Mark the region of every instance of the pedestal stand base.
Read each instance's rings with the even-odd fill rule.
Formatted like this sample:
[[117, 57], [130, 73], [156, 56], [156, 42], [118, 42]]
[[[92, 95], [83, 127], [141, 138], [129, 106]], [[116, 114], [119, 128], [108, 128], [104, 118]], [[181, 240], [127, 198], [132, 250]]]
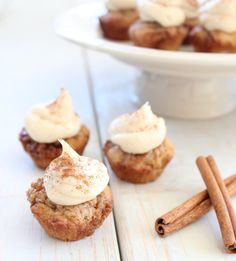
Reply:
[[135, 94], [139, 105], [149, 101], [152, 106], [153, 111], [159, 115], [168, 116], [176, 118], [193, 119], [206, 119], [221, 116], [228, 113], [234, 109], [236, 105], [235, 92], [235, 86], [236, 86], [234, 78], [200, 78], [176, 77], [159, 75], [143, 71], [137, 79], [135, 90]]

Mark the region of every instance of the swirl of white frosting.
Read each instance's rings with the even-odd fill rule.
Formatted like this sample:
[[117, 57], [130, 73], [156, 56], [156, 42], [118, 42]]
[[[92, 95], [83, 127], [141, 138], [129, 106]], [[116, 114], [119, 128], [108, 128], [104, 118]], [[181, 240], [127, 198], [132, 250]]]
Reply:
[[61, 89], [60, 94], [56, 101], [49, 104], [44, 105], [44, 104], [33, 107], [26, 117], [25, 122], [25, 128], [26, 130], [33, 140], [43, 143], [51, 143], [56, 141], [60, 138], [68, 138], [73, 136], [77, 134], [80, 129], [81, 125], [80, 119], [78, 115], [74, 111], [71, 97], [66, 89]]
[[139, 8], [140, 12], [140, 16], [143, 21], [152, 22], [157, 22], [163, 26], [163, 27], [178, 26], [184, 23], [185, 19], [186, 19], [185, 12], [180, 8], [179, 4], [180, 0], [169, 0], [167, 4], [167, 0], [144, 0], [142, 4], [141, 4]]
[[202, 18], [202, 24], [206, 29], [210, 31], [215, 30], [220, 30], [227, 33], [231, 33], [236, 32], [236, 1], [234, 0], [222, 0], [220, 1], [219, 1], [212, 7], [207, 10], [205, 10], [203, 15]]
[[44, 185], [48, 198], [53, 202], [60, 205], [75, 205], [80, 204], [93, 199], [103, 191], [107, 185], [109, 180], [107, 169], [103, 163], [97, 160], [82, 156], [78, 155], [64, 140], [58, 140], [62, 145], [63, 149], [62, 154], [57, 158], [52, 161], [48, 167], [45, 172], [44, 181]]
[[105, 4], [107, 9], [110, 11], [115, 11], [124, 10], [135, 9], [136, 7], [136, 0], [107, 0]]
[[199, 5], [197, 1], [198, 0], [179, 0], [179, 4], [178, 6], [185, 12], [186, 18], [187, 19], [193, 19], [198, 17], [199, 15]]
[[135, 154], [140, 154], [145, 153], [159, 146], [164, 140], [166, 136], [167, 129], [163, 118], [159, 118], [155, 115], [153, 113], [149, 104], [145, 103], [139, 110], [133, 113], [129, 114], [124, 114], [112, 121], [109, 127], [109, 131], [110, 139], [113, 143], [119, 145], [123, 151], [128, 153]]

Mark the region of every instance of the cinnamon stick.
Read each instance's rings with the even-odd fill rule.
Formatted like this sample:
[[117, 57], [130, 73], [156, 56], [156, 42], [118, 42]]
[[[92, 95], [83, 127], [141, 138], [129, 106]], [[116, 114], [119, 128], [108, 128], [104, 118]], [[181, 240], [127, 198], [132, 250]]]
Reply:
[[[155, 225], [156, 232], [161, 236], [167, 236], [177, 231], [194, 222], [204, 215], [209, 212], [212, 206], [207, 190], [204, 190], [191, 198], [185, 202], [164, 215], [157, 219]], [[224, 182], [230, 195], [231, 196], [236, 195], [236, 175], [232, 175], [224, 180]]]
[[202, 156], [197, 159], [196, 162], [207, 188], [210, 199], [215, 210], [221, 231], [222, 237], [226, 248], [228, 252], [232, 253], [236, 253], [236, 218], [230, 198], [229, 194], [225, 185], [222, 179], [218, 168], [212, 156], [205, 158]]

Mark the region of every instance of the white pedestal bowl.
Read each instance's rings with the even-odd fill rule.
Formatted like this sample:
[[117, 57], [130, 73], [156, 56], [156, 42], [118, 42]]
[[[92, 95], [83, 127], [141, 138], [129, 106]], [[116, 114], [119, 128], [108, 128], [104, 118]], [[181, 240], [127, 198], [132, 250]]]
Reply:
[[236, 54], [225, 54], [195, 53], [190, 50], [172, 51], [166, 51], [135, 47], [130, 43], [115, 42], [104, 39], [100, 30], [98, 22], [98, 17], [105, 12], [101, 3], [88, 3], [79, 6], [68, 11], [56, 19], [55, 25], [56, 33], [64, 38], [79, 44], [79, 45], [109, 54], [121, 61], [134, 66], [140, 69], [140, 75], [136, 78], [135, 93], [139, 105], [149, 100], [154, 111], [160, 115], [168, 116], [177, 118], [196, 119], [210, 118], [223, 115], [233, 110], [236, 105], [236, 100], [234, 96], [236, 84], [235, 80], [236, 72]]

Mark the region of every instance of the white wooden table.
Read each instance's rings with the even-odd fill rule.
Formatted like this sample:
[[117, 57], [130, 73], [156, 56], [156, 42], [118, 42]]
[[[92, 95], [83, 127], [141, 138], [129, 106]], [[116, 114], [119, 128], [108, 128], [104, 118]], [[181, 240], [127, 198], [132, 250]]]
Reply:
[[219, 228], [213, 211], [197, 222], [165, 239], [159, 238], [154, 231], [154, 223], [156, 218], [205, 187], [194, 163], [196, 157], [200, 154], [214, 154], [225, 177], [236, 171], [236, 144], [235, 140], [236, 126], [236, 112], [220, 119], [194, 122], [167, 119], [169, 136], [176, 146], [176, 155], [162, 177], [155, 182], [145, 185], [133, 185], [118, 180], [110, 170], [110, 182], [114, 199], [114, 210], [102, 227], [97, 230], [94, 235], [78, 242], [66, 243], [48, 237], [32, 215], [25, 194], [31, 182], [42, 176], [42, 172], [34, 166], [29, 158], [23, 151], [17, 137], [23, 123], [25, 113], [33, 105], [56, 97], [61, 86], [65, 86], [73, 96], [75, 107], [80, 114], [83, 121], [90, 129], [92, 135], [84, 154], [102, 160], [102, 147], [107, 137], [107, 126], [116, 115], [137, 109], [132, 102], [131, 96], [136, 70], [114, 60], [106, 55], [84, 50], [57, 37], [54, 33], [52, 23], [56, 15], [77, 4], [76, 0], [52, 0], [48, 1], [12, 0], [7, 5], [0, 17], [0, 118], [1, 124], [0, 147], [0, 222], [1, 226], [0, 239], [0, 261], [30, 260], [133, 260], [235, 260], [235, 255], [225, 254]]

